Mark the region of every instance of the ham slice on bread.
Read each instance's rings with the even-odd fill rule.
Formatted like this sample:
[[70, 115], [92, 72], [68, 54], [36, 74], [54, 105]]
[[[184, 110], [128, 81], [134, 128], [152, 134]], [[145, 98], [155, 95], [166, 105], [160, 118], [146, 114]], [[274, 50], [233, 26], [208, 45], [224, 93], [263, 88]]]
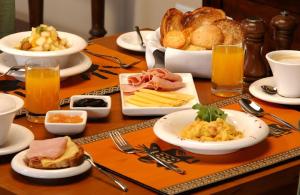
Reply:
[[43, 169], [52, 169], [63, 168], [67, 167], [76, 166], [82, 163], [84, 154], [82, 148], [71, 140], [70, 137], [61, 137], [44, 140], [35, 140], [31, 143], [28, 151], [25, 157], [24, 161], [29, 167]]
[[153, 68], [155, 69], [150, 69], [139, 74], [128, 77], [128, 83], [130, 84], [121, 84], [120, 86], [122, 90], [125, 94], [132, 94], [140, 89], [144, 88], [162, 91], [171, 91], [179, 89], [185, 86], [180, 75], [172, 73], [166, 69], [162, 68]]
[[30, 145], [29, 150], [26, 155], [26, 158], [30, 159], [33, 158], [38, 157], [42, 157], [50, 159], [56, 159], [62, 155], [65, 151], [67, 143], [67, 138], [65, 137], [57, 137], [57, 138], [42, 140], [33, 140], [31, 144]]

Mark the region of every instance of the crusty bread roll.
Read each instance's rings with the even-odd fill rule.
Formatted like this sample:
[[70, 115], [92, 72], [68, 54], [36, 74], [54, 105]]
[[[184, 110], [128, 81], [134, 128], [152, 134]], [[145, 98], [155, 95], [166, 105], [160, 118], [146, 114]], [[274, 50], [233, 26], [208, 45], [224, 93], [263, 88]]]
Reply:
[[199, 27], [194, 31], [193, 32], [191, 36], [191, 43], [197, 46], [206, 48], [207, 49], [212, 49], [213, 44], [214, 45], [223, 43], [224, 37], [222, 32], [221, 29], [216, 26], [212, 25], [204, 25]]
[[186, 38], [183, 32], [181, 31], [177, 31], [173, 30], [166, 33], [163, 39], [163, 43], [164, 47], [168, 47], [180, 49], [181, 48], [185, 45], [186, 41]]
[[186, 12], [183, 17], [183, 24], [185, 28], [190, 28], [194, 29], [194, 30], [198, 28], [199, 26], [212, 24], [213, 22], [217, 20], [226, 18], [226, 15], [223, 10], [210, 7], [200, 7], [190, 12]]
[[222, 19], [214, 22], [213, 24], [220, 28], [224, 36], [224, 44], [237, 44], [242, 42], [243, 36], [242, 30], [240, 24], [233, 20], [227, 19]]
[[41, 169], [56, 169], [69, 167], [76, 166], [82, 163], [84, 159], [84, 151], [82, 147], [75, 143], [68, 137], [66, 137], [67, 141], [65, 150], [63, 154], [57, 158], [56, 159], [52, 159], [45, 157], [41, 157], [37, 156], [30, 158], [25, 157], [24, 161], [29, 167]]

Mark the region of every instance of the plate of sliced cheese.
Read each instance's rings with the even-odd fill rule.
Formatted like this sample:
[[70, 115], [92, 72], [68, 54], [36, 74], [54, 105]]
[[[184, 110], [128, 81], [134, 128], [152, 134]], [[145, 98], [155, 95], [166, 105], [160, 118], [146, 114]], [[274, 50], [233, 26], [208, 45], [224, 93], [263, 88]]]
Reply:
[[[134, 116], [141, 116], [160, 115], [164, 115], [172, 112], [186, 109], [190, 109], [194, 104], [199, 103], [197, 92], [194, 84], [192, 75], [189, 73], [171, 73], [164, 69], [151, 69], [146, 72], [142, 73], [124, 73], [119, 75], [121, 96], [122, 109], [123, 115]], [[167, 74], [169, 78], [174, 80], [178, 79], [181, 81], [173, 81], [161, 79]], [[144, 76], [149, 77], [148, 72], [156, 76], [150, 76], [150, 78], [139, 77]], [[148, 81], [141, 84], [139, 83], [148, 79]], [[135, 83], [138, 82], [139, 84]]]

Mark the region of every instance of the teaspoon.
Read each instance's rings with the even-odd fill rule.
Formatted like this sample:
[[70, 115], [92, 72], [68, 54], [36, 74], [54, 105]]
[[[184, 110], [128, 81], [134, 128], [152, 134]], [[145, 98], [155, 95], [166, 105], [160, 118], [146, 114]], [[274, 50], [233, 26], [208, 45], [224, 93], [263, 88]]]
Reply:
[[277, 94], [277, 88], [269, 85], [262, 85], [261, 87], [264, 92], [271, 95]]
[[251, 100], [242, 98], [242, 99], [239, 100], [239, 103], [243, 110], [252, 114], [256, 116], [261, 117], [264, 115], [268, 115], [270, 116], [279, 122], [290, 128], [299, 130], [298, 128], [285, 121], [277, 116], [273, 114], [265, 112], [258, 104]]

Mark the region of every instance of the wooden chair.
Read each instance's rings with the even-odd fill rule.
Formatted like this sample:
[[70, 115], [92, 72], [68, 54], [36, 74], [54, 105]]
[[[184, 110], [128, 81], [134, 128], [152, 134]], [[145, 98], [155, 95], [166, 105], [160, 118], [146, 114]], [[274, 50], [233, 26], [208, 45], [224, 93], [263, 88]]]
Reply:
[[[91, 0], [92, 14], [92, 27], [90, 31], [88, 32], [91, 34], [91, 38], [103, 37], [106, 33], [106, 31], [104, 27], [104, 16], [105, 0]], [[31, 28], [43, 23], [43, 18], [44, 0], [28, 0], [29, 6], [29, 27]]]

